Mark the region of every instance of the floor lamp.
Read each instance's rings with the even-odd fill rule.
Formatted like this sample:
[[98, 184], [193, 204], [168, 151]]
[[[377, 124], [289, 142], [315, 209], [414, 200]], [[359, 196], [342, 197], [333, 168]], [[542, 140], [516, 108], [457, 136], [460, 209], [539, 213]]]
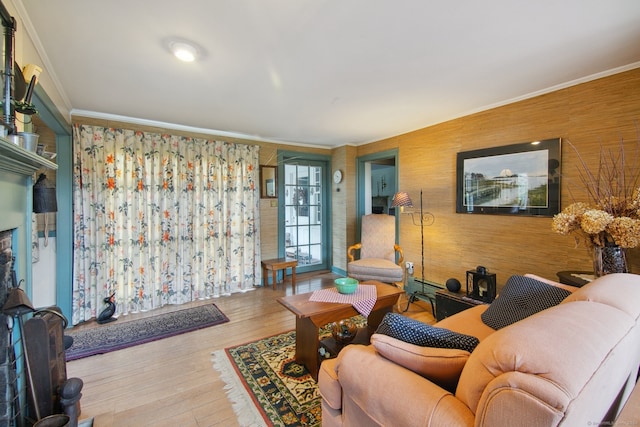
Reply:
[[416, 221], [415, 212], [403, 212], [404, 207], [413, 207], [413, 203], [407, 192], [397, 192], [394, 196], [392, 203], [392, 207], [400, 207], [402, 213], [406, 213], [411, 215], [413, 224], [420, 227], [421, 233], [421, 275], [422, 291], [414, 291], [410, 297], [407, 306], [407, 310], [410, 303], [416, 300], [417, 295], [421, 295], [429, 299], [433, 309], [433, 305], [434, 303], [432, 297], [424, 292], [424, 285], [425, 281], [424, 276], [424, 227], [432, 225], [436, 219], [431, 212], [424, 212], [423, 207], [423, 192], [421, 188], [420, 193], [420, 201], [419, 222]]

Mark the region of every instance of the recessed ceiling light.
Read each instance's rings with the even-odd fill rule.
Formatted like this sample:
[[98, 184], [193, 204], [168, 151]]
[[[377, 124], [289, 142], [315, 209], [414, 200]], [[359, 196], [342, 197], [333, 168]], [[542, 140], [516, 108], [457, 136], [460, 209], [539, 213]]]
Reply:
[[192, 62], [196, 59], [198, 52], [197, 48], [190, 44], [183, 42], [171, 42], [170, 45], [170, 49], [173, 54], [182, 61], [187, 62]]

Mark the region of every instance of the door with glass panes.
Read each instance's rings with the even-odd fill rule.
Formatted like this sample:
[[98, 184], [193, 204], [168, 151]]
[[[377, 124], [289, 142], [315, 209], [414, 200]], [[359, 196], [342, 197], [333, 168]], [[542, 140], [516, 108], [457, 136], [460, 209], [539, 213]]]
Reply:
[[285, 256], [298, 259], [298, 271], [310, 271], [328, 268], [326, 245], [328, 225], [325, 220], [326, 196], [324, 192], [324, 175], [325, 167], [323, 162], [304, 161], [299, 160], [284, 163], [284, 193], [285, 197], [284, 210], [284, 238]]

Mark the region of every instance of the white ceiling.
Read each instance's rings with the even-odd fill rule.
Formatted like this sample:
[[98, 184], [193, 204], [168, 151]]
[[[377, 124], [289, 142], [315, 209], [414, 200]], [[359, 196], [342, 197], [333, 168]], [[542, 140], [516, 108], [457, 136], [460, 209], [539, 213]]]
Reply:
[[[640, 0], [438, 0], [125, 0], [14, 0], [16, 7], [56, 83], [73, 114], [123, 119], [151, 124], [173, 124], [197, 130], [315, 146], [357, 145], [393, 136], [593, 78], [640, 66]], [[196, 63], [182, 63], [169, 54], [165, 41], [171, 38], [187, 39], [199, 45], [203, 57]]]

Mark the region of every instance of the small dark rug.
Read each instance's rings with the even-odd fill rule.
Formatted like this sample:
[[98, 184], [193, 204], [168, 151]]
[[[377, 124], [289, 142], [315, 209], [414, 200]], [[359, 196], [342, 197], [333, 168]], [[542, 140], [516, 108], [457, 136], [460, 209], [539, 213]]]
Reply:
[[66, 352], [66, 360], [70, 361], [90, 356], [109, 352], [189, 332], [227, 322], [230, 320], [219, 310], [214, 303], [130, 321], [117, 321], [77, 331], [69, 330], [64, 333], [74, 338], [73, 345]]
[[[240, 425], [253, 427], [262, 426], [291, 427], [296, 426], [321, 427], [321, 400], [316, 383], [305, 366], [295, 362], [295, 330], [222, 350], [214, 351], [213, 356], [214, 368], [220, 372], [220, 376], [226, 385], [227, 395], [232, 404]], [[357, 316], [352, 319], [360, 326], [366, 325], [366, 319], [361, 316]], [[325, 327], [320, 330], [320, 337], [330, 336], [329, 328]]]

